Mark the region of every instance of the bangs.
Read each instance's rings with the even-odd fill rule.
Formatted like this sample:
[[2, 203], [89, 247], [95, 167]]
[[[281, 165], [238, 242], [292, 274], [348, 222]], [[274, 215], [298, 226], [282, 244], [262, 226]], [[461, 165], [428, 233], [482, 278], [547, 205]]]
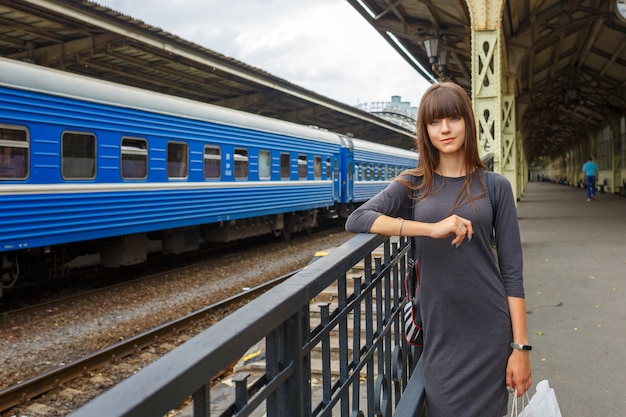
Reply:
[[424, 98], [422, 105], [423, 122], [427, 124], [436, 119], [441, 119], [451, 117], [464, 117], [463, 108], [463, 100], [459, 100], [458, 94], [453, 90], [449, 88], [437, 88]]

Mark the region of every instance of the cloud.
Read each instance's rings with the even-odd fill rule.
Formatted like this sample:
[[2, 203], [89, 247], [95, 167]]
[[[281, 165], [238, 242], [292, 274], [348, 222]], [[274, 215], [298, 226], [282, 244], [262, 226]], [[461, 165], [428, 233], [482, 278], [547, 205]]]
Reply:
[[222, 54], [263, 70], [307, 89], [350, 105], [373, 101], [389, 101], [392, 95], [399, 95], [416, 106], [423, 92], [429, 84], [344, 0], [238, 0], [227, 3], [215, 0], [99, 0], [102, 4]]

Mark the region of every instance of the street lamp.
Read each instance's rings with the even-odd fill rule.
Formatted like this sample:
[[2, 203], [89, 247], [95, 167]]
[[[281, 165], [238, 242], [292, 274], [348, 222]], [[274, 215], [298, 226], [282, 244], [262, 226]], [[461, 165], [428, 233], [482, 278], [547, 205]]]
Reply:
[[439, 39], [437, 38], [433, 38], [431, 39], [427, 39], [423, 41], [429, 60], [430, 64], [435, 64], [438, 60], [438, 47]]

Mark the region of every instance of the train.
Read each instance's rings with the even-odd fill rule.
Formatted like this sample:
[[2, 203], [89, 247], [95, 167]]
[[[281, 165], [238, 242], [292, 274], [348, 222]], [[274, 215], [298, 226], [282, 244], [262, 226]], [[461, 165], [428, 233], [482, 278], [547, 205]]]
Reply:
[[316, 128], [274, 119], [0, 57], [0, 198], [2, 215], [0, 237], [3, 285], [43, 268], [69, 269], [90, 263], [112, 268], [141, 263], [153, 252], [178, 254], [193, 250], [208, 242], [227, 242], [270, 233], [286, 239], [294, 233], [311, 231], [324, 219], [345, 218], [351, 210], [384, 188], [399, 172], [417, 165], [418, 153]]

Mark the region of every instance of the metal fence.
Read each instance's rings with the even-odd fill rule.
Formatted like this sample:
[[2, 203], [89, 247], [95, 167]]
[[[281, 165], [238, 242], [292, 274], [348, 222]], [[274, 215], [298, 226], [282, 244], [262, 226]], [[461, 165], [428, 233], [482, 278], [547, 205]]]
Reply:
[[[192, 395], [193, 404], [187, 414], [195, 417], [216, 416], [258, 416], [281, 417], [330, 416], [355, 417], [366, 416], [403, 417], [423, 415], [424, 390], [418, 349], [407, 344], [403, 336], [402, 309], [404, 297], [404, 283], [410, 242], [406, 239], [393, 239], [362, 233], [305, 268], [296, 275], [249, 303], [125, 381], [117, 385], [74, 413], [72, 417], [162, 416], [178, 407]], [[264, 365], [260, 370], [244, 368], [233, 379], [232, 394], [212, 396], [211, 380], [230, 364], [239, 360], [260, 341], [264, 348]], [[336, 286], [336, 299], [320, 302], [328, 286]]]

